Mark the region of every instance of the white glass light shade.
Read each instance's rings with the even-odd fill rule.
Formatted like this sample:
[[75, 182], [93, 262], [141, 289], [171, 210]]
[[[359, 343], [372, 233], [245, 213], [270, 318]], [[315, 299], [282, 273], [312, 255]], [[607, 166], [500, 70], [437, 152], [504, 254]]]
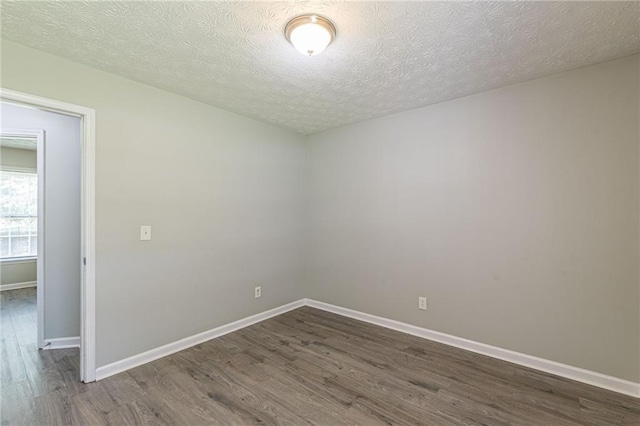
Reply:
[[335, 28], [332, 23], [325, 18], [315, 15], [305, 15], [294, 18], [286, 25], [285, 32], [286, 37], [296, 49], [305, 55], [312, 56], [322, 52], [332, 41], [335, 36]]

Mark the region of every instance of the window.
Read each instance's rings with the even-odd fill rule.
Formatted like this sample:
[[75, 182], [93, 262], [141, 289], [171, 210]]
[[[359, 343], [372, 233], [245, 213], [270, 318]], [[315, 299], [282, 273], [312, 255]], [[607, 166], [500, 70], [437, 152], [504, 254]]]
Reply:
[[0, 259], [37, 256], [37, 174], [33, 172], [23, 172], [0, 170]]

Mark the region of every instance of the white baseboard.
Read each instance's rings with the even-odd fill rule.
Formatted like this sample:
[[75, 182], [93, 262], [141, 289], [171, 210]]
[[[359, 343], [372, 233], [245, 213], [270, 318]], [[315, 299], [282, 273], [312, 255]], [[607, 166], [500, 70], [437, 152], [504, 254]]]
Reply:
[[[308, 306], [412, 335], [502, 360], [616, 392], [640, 398], [640, 384], [615, 377], [521, 353], [485, 344], [401, 322], [310, 299], [302, 299], [297, 301], [191, 336], [98, 368], [96, 372], [96, 380], [100, 380], [138, 366], [172, 354], [204, 342], [238, 330], [303, 306]], [[46, 348], [74, 347], [79, 346], [79, 338], [68, 338], [77, 340], [76, 345], [60, 346], [61, 342]], [[62, 341], [68, 339], [50, 339]]]
[[640, 384], [615, 377], [517, 352], [481, 343], [428, 329], [373, 315], [305, 298], [305, 305], [340, 315], [380, 326], [466, 350], [545, 372], [573, 380], [635, 397], [640, 397]]
[[37, 283], [37, 281], [27, 281], [29, 282], [24, 282], [8, 284], [4, 284], [0, 285], [0, 292], [5, 291], [19, 289], [32, 287], [36, 287]]
[[227, 334], [298, 308], [304, 306], [304, 300], [298, 300], [267, 311], [244, 318], [186, 338], [173, 342], [101, 367], [96, 369], [96, 380], [100, 380], [113, 375], [183, 350], [207, 341]]
[[61, 349], [68, 348], [80, 348], [80, 337], [78, 336], [76, 337], [55, 338], [49, 339], [44, 339], [44, 345], [43, 350]]

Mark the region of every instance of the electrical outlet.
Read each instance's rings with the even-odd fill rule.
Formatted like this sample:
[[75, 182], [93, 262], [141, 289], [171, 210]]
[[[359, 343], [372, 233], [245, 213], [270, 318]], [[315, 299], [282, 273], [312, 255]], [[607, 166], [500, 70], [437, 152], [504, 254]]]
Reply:
[[254, 297], [256, 298], [260, 298], [261, 296], [261, 286], [258, 286], [254, 288]]
[[418, 304], [418, 308], [421, 310], [427, 310], [427, 298], [425, 297], [419, 297]]

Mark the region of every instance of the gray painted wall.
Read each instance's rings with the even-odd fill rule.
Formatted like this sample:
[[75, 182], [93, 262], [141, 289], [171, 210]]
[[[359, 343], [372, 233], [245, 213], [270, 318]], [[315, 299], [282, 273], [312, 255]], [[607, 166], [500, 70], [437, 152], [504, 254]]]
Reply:
[[[609, 62], [314, 135], [310, 139], [310, 262], [307, 295], [319, 300], [634, 381], [639, 379], [639, 157], [638, 56]], [[428, 296], [428, 312], [417, 310], [417, 297]]]
[[15, 167], [36, 170], [37, 166], [37, 156], [35, 150], [18, 149], [14, 148], [0, 147], [0, 167], [4, 166], [7, 167]]
[[[37, 264], [35, 259], [30, 261], [8, 262], [4, 262], [0, 263], [0, 286], [8, 284], [31, 282], [36, 281], [37, 277]], [[30, 150], [0, 147], [0, 168], [5, 167], [16, 167], [26, 169], [32, 169], [35, 171], [37, 167], [37, 158], [36, 151]]]
[[[302, 241], [305, 150], [302, 136], [191, 100], [2, 40], [2, 87], [87, 106], [96, 110], [97, 145], [96, 149], [97, 365], [101, 366], [303, 297], [301, 282], [304, 262], [301, 246]], [[153, 225], [152, 241], [139, 241], [140, 225]], [[253, 287], [262, 285], [262, 297], [254, 300]]]
[[3, 262], [0, 266], [0, 286], [10, 284], [33, 282], [37, 280], [37, 264], [36, 260], [27, 260], [29, 261], [9, 262]]
[[80, 237], [81, 227], [80, 204], [80, 175], [81, 167], [80, 122], [79, 118], [3, 103], [0, 119], [0, 126], [5, 128], [45, 130], [45, 219], [46, 232], [44, 261], [45, 274], [44, 303], [44, 339], [80, 336]]
[[[97, 114], [97, 353], [100, 366], [305, 296], [632, 380], [638, 380], [640, 355], [639, 228], [638, 57], [606, 63], [315, 135], [304, 145], [304, 137], [3, 40], [3, 87], [92, 107]], [[139, 242], [139, 225], [153, 225], [153, 241]], [[429, 311], [417, 311], [418, 295], [429, 296]], [[263, 298], [254, 300], [253, 286], [263, 285]]]

